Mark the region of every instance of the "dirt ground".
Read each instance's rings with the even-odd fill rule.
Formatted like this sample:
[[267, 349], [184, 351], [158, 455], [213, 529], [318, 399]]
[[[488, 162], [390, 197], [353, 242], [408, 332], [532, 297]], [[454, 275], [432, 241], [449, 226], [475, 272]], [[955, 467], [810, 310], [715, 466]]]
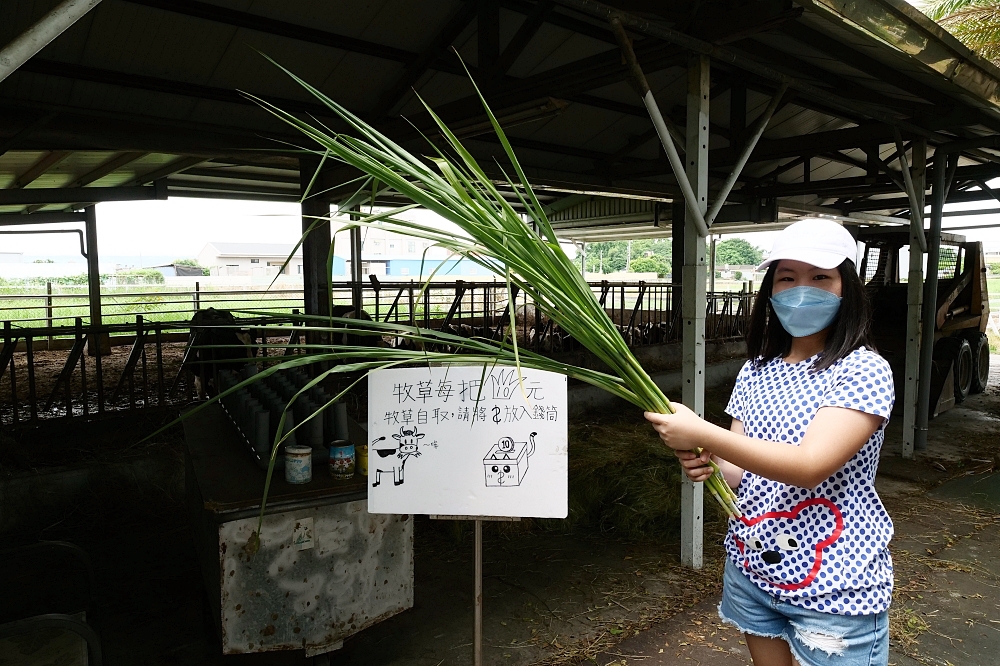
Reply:
[[[101, 380], [106, 408], [127, 409], [132, 403], [141, 406], [145, 400], [154, 405], [158, 402], [161, 380], [164, 392], [168, 394], [179, 369], [185, 347], [183, 342], [169, 342], [161, 344], [162, 381], [158, 367], [155, 343], [147, 344], [145, 376], [141, 360], [136, 365], [131, 378], [131, 388], [127, 376], [118, 395], [114, 397], [115, 390], [122, 377], [132, 348], [132, 344], [111, 347], [111, 353], [101, 358]], [[67, 411], [64, 385], [53, 395], [57, 382], [70, 354], [70, 349], [48, 351], [44, 349], [44, 340], [36, 343], [40, 348], [34, 351], [34, 388], [39, 419], [63, 418]], [[29, 419], [29, 393], [30, 389], [26, 353], [15, 354], [17, 408], [20, 421]], [[12, 422], [12, 385], [8, 367], [0, 382], [0, 423], [8, 424]], [[96, 410], [97, 400], [96, 358], [84, 354], [88, 409], [92, 413]], [[78, 362], [74, 367], [70, 382], [70, 392], [74, 413], [78, 415], [83, 413], [81, 370]], [[183, 397], [188, 389], [185, 382], [179, 388], [179, 395]], [[44, 409], [51, 397], [53, 405]]]
[[[532, 529], [516, 524], [487, 524], [484, 537], [484, 662], [490, 664], [749, 664], [741, 635], [720, 625], [714, 611], [720, 590], [723, 522], [706, 501], [705, 569], [696, 573], [679, 566], [677, 535], [625, 540], [612, 531]], [[1000, 637], [1000, 507], [948, 491], [996, 472], [1000, 451], [1000, 378], [995, 376], [989, 390], [932, 422], [929, 447], [912, 462], [900, 458], [901, 418], [891, 420], [877, 486], [897, 526], [893, 547], [897, 584], [892, 613], [892, 664], [994, 664]], [[97, 569], [96, 604], [92, 618], [103, 638], [106, 665], [161, 664], [308, 664], [301, 652], [222, 657], [206, 613], [204, 593], [176, 479], [158, 487], [117, 479], [61, 514], [48, 514], [2, 539], [11, 545], [39, 539], [66, 539], [82, 545]], [[360, 633], [331, 655], [332, 664], [447, 666], [472, 663], [473, 541], [471, 523], [431, 521], [421, 516], [415, 522], [415, 607]], [[184, 448], [179, 434], [171, 432], [137, 448], [118, 432], [121, 456], [156, 458], [178, 467]], [[641, 414], [594, 414], [592, 419], [634, 427]], [[709, 416], [720, 420], [726, 388], [709, 394]], [[98, 428], [87, 437], [104, 437]]]

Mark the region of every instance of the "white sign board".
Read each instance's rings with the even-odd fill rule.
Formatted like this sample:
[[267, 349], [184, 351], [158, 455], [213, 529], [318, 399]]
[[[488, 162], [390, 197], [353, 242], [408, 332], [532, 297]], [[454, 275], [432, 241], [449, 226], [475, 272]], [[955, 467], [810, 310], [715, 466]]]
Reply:
[[565, 518], [567, 514], [567, 387], [565, 375], [522, 368], [523, 390], [515, 368], [487, 365], [397, 369], [375, 371], [369, 376], [368, 457], [369, 512], [374, 513]]

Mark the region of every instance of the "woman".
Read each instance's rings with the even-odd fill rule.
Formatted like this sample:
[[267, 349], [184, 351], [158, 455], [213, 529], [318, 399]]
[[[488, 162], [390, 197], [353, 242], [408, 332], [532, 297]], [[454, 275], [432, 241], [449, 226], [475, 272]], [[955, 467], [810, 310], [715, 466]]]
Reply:
[[674, 415], [646, 414], [664, 442], [673, 449], [689, 479], [702, 482], [711, 475], [710, 458], [718, 464], [730, 486], [737, 490], [742, 517], [730, 520], [725, 544], [727, 555], [720, 617], [743, 631], [756, 666], [883, 665], [888, 663], [888, 610], [894, 580], [888, 546], [894, 528], [873, 486], [885, 428], [895, 398], [889, 364], [873, 350], [868, 340], [869, 318], [864, 288], [854, 266], [858, 245], [844, 227], [827, 220], [803, 220], [781, 231], [761, 269], [768, 268], [753, 309], [747, 342], [749, 359], [739, 374], [726, 412], [733, 417], [729, 431], [706, 422], [681, 404]]

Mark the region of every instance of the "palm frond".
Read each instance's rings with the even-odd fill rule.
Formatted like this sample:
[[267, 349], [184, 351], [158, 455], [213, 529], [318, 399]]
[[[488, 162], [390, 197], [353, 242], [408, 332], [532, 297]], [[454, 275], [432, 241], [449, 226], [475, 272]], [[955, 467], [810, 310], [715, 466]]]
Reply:
[[941, 25], [947, 29], [972, 50], [985, 59], [996, 62], [1000, 56], [1000, 3], [991, 3], [992, 6], [975, 6], [964, 9], [948, 16], [940, 21]]
[[933, 20], [939, 22], [955, 13], [972, 6], [991, 4], [980, 0], [925, 0], [917, 4], [918, 8], [926, 15]]

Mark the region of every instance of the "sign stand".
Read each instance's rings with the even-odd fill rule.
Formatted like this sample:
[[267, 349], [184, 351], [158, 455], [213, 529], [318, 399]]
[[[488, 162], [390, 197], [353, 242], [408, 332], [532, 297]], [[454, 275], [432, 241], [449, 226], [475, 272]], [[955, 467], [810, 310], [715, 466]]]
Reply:
[[474, 597], [474, 639], [473, 643], [474, 655], [474, 666], [482, 666], [482, 609], [483, 605], [482, 588], [482, 521], [509, 522], [521, 521], [520, 517], [466, 516], [431, 515], [431, 520], [474, 520], [475, 544], [474, 548], [475, 568]]

